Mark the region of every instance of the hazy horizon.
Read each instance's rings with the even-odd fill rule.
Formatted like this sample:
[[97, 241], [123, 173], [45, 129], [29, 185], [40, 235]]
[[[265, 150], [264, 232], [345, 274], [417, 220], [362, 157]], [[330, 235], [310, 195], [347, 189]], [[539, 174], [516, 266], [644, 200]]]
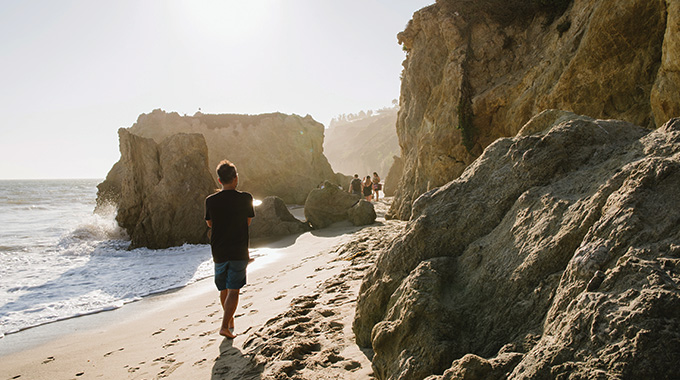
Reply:
[[194, 1], [165, 0], [123, 1], [112, 3], [77, 1], [51, 1], [0, 2], [0, 31], [4, 37], [0, 62], [3, 84], [0, 106], [3, 116], [0, 144], [0, 179], [103, 179], [119, 157], [117, 129], [132, 126], [139, 115], [157, 109], [191, 115], [198, 111], [211, 114], [258, 114], [276, 112], [312, 117], [327, 126], [332, 118], [342, 114], [386, 107], [399, 95], [401, 64], [405, 56], [396, 39], [414, 12], [435, 1], [358, 1], [336, 2], [312, 0]]

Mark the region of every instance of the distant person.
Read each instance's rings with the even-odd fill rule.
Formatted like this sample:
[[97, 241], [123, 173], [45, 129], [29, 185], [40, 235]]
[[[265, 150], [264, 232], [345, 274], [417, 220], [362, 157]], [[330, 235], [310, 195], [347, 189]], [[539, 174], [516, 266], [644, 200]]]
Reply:
[[366, 177], [362, 183], [363, 193], [363, 195], [367, 201], [371, 201], [372, 189], [372, 181], [370, 176], [366, 176]]
[[249, 193], [237, 191], [238, 177], [235, 165], [225, 159], [217, 167], [218, 182], [222, 185], [222, 190], [207, 197], [205, 201], [205, 219], [207, 224], [211, 229], [210, 240], [211, 250], [215, 268], [215, 283], [220, 293], [220, 301], [224, 311], [223, 318], [219, 334], [232, 339], [237, 336], [233, 334], [234, 324], [234, 316], [238, 303], [240, 290], [246, 283], [246, 270], [249, 260], [249, 233], [248, 228], [254, 215], [253, 198]]
[[349, 192], [360, 196], [362, 195], [361, 184], [361, 178], [360, 180], [358, 174], [354, 174], [354, 178], [352, 180], [351, 179]]
[[373, 188], [374, 198], [376, 202], [379, 200], [379, 192], [382, 188], [382, 186], [380, 182], [381, 180], [377, 173], [373, 171], [373, 179], [372, 177]]

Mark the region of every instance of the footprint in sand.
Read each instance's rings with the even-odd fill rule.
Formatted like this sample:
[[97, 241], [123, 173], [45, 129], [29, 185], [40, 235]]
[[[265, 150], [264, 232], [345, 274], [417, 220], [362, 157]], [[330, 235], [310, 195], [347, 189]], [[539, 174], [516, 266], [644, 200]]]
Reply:
[[157, 335], [165, 331], [166, 330], [162, 328], [158, 330], [153, 333], [152, 332], [152, 336]]
[[201, 365], [202, 364], [206, 362], [208, 360], [204, 358], [200, 360], [195, 362], [194, 364], [193, 362], [193, 366]]
[[288, 294], [284, 293], [281, 293], [283, 294], [277, 295], [278, 296], [274, 297], [274, 300], [279, 300], [283, 298]]
[[252, 310], [248, 313], [252, 315], [253, 314], [255, 314], [259, 312], [260, 311], [253, 309], [255, 310]]
[[[115, 352], [116, 352], [116, 351], [113, 351], [109, 352], [105, 354], [104, 353], [104, 357], [107, 357], [111, 355]], [[118, 352], [122, 351], [125, 349], [123, 348], [119, 348], [117, 351]]]
[[47, 358], [42, 362], [42, 364], [46, 364], [51, 362], [55, 360], [55, 357], [51, 356]]
[[178, 338], [176, 338], [167, 343], [162, 346], [164, 348], [170, 347], [176, 345], [181, 340]]
[[241, 306], [243, 307], [241, 308], [246, 309], [252, 306], [254, 304], [252, 303], [248, 303]]
[[353, 360], [349, 360], [344, 366], [344, 369], [349, 371], [353, 371], [363, 366], [358, 362]]

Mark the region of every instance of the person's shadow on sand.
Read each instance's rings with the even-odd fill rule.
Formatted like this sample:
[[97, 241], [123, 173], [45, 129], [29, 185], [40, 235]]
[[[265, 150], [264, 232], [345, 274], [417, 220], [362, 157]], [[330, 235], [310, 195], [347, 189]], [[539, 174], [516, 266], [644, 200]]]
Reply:
[[261, 379], [262, 368], [255, 365], [237, 348], [233, 346], [233, 339], [224, 339], [220, 346], [220, 355], [216, 360], [212, 370], [211, 380], [256, 379]]

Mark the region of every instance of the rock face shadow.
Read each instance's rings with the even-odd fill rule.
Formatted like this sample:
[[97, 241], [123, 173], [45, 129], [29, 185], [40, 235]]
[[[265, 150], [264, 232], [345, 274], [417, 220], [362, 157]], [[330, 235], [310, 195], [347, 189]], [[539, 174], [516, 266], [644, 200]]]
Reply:
[[220, 354], [216, 359], [212, 369], [211, 380], [252, 379], [260, 379], [261, 377], [263, 368], [256, 365], [237, 348], [233, 346], [233, 339], [224, 339], [220, 346]]

